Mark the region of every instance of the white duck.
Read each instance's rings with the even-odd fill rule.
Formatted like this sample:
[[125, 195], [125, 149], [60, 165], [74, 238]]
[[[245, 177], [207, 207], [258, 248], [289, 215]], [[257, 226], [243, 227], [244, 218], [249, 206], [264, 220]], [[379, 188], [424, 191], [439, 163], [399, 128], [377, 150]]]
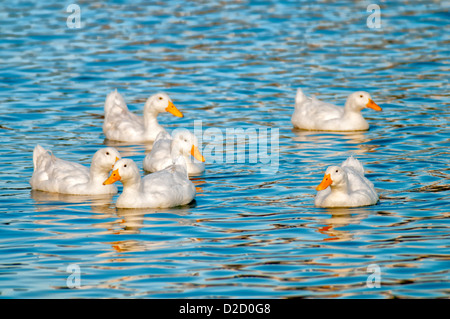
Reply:
[[158, 93], [148, 98], [145, 104], [143, 117], [138, 116], [130, 112], [122, 96], [118, 93], [116, 89], [107, 96], [104, 107], [105, 114], [104, 118], [103, 131], [106, 137], [111, 140], [130, 142], [150, 142], [154, 141], [159, 133], [166, 130], [157, 122], [158, 113], [169, 112], [178, 117], [183, 117], [183, 115], [174, 105], [172, 101], [166, 93]]
[[116, 208], [168, 208], [188, 204], [194, 199], [196, 192], [194, 184], [189, 180], [186, 169], [186, 164], [183, 158], [179, 157], [175, 164], [163, 170], [145, 176], [141, 179], [139, 171], [134, 161], [130, 159], [120, 159], [114, 166], [113, 171], [108, 179], [104, 181], [104, 185], [109, 185], [120, 180], [123, 185], [123, 192], [118, 198], [116, 204]]
[[359, 91], [349, 95], [345, 104], [344, 108], [321, 101], [314, 97], [306, 97], [300, 88], [298, 89], [295, 100], [295, 110], [291, 118], [291, 121], [295, 128], [309, 130], [332, 131], [354, 131], [369, 130], [369, 125], [362, 115], [361, 110], [365, 108], [370, 108], [377, 111], [383, 110], [371, 99], [370, 93]]
[[[159, 171], [173, 164], [176, 159], [180, 156], [183, 156], [187, 166], [187, 171], [188, 175], [197, 175], [203, 173], [205, 169], [205, 160], [198, 148], [198, 140], [196, 136], [187, 130], [183, 130], [175, 133], [173, 139], [171, 135], [166, 132], [161, 132], [158, 136], [153, 145], [151, 152], [144, 157], [143, 166], [144, 170], [151, 172]], [[200, 162], [193, 162], [192, 156], [198, 161]]]
[[377, 203], [379, 198], [373, 184], [364, 176], [364, 169], [361, 163], [356, 159], [351, 156], [343, 162], [341, 166], [331, 166], [327, 168], [325, 175], [322, 181], [317, 187], [318, 192], [315, 198], [315, 205], [319, 207], [353, 207], [373, 205]]
[[77, 163], [59, 159], [39, 145], [36, 145], [33, 154], [34, 171], [30, 181], [31, 189], [43, 191], [66, 194], [82, 195], [114, 194], [118, 191], [115, 185], [106, 186], [102, 185], [103, 181], [108, 177], [109, 173], [117, 160], [121, 158], [120, 154], [115, 148], [109, 147], [98, 150], [93, 156], [90, 168]]

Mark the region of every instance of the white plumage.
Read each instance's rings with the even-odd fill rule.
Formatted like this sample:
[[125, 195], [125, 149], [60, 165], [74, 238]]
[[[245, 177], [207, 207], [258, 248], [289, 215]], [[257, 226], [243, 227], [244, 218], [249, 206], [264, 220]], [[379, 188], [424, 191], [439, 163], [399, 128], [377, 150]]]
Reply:
[[324, 178], [317, 188], [318, 192], [315, 198], [315, 205], [319, 207], [353, 207], [373, 205], [377, 203], [379, 198], [373, 184], [364, 175], [364, 169], [361, 163], [353, 157], [350, 157], [339, 166], [331, 166], [327, 168]]
[[[161, 132], [158, 136], [153, 145], [151, 152], [144, 157], [143, 167], [146, 171], [153, 172], [159, 171], [166, 168], [174, 163], [175, 160], [180, 156], [184, 157], [187, 167], [187, 171], [189, 175], [198, 175], [205, 171], [204, 157], [201, 154], [198, 148], [198, 141], [195, 135], [194, 135], [187, 130], [182, 130], [175, 133], [173, 139], [171, 135], [166, 132]], [[193, 161], [195, 157], [198, 162]]]
[[377, 111], [383, 110], [371, 99], [370, 93], [359, 91], [351, 94], [347, 99], [344, 108], [328, 103], [321, 101], [314, 97], [306, 97], [302, 90], [298, 88], [295, 100], [295, 109], [291, 119], [292, 124], [296, 128], [307, 130], [334, 131], [352, 131], [369, 130], [369, 125], [362, 115], [361, 110], [365, 108], [371, 108]]
[[188, 204], [194, 199], [196, 192], [194, 184], [189, 180], [186, 169], [186, 164], [183, 158], [179, 157], [173, 165], [165, 169], [145, 176], [141, 179], [136, 163], [130, 159], [120, 159], [114, 166], [112, 174], [103, 184], [108, 185], [120, 180], [123, 185], [123, 191], [117, 200], [116, 207], [121, 208], [168, 208]]
[[33, 154], [34, 172], [29, 182], [33, 189], [49, 192], [78, 195], [117, 194], [117, 187], [113, 185], [105, 186], [103, 182], [108, 175], [116, 161], [121, 158], [120, 154], [115, 148], [109, 147], [98, 150], [94, 155], [91, 163], [90, 168], [77, 163], [59, 159], [39, 145], [36, 145]]
[[138, 116], [130, 112], [123, 97], [115, 90], [107, 96], [104, 107], [105, 116], [104, 118], [103, 131], [106, 137], [111, 140], [130, 142], [150, 142], [154, 141], [160, 132], [165, 132], [165, 129], [158, 123], [157, 118], [158, 114], [164, 112], [169, 112], [178, 117], [183, 117], [183, 115], [174, 105], [172, 101], [166, 93], [159, 93], [149, 97], [145, 103], [143, 117]]

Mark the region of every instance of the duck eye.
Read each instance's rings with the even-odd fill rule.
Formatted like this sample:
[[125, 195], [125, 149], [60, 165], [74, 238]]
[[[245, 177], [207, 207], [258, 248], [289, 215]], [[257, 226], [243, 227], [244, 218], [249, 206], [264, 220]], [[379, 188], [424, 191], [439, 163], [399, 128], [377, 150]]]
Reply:
[[127, 167], [127, 165], [125, 163], [123, 167]]
[[336, 170], [336, 173], [338, 173], [338, 170]]
[[159, 100], [162, 100], [163, 98], [164, 97], [159, 97]]
[[106, 155], [110, 155], [109, 152], [106, 152]]
[[363, 98], [363, 95], [360, 95], [360, 98]]

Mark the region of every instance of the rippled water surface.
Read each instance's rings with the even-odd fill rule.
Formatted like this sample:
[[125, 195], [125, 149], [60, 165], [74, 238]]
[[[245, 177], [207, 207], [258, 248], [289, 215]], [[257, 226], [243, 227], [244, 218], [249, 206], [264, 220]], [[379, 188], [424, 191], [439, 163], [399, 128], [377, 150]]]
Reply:
[[[367, 1], [173, 1], [100, 2], [78, 1], [81, 11], [81, 29], [67, 27], [67, 1], [7, 1], [0, 4], [0, 134], [0, 297], [5, 298], [272, 298], [449, 298], [450, 290], [449, 75], [449, 3], [445, 1], [381, 1], [381, 28], [368, 28]], [[207, 157], [206, 173], [192, 178], [198, 190], [196, 201], [187, 206], [168, 209], [120, 210], [115, 208], [116, 195], [111, 198], [68, 196], [31, 191], [28, 181], [33, 171], [32, 152], [36, 143], [50, 149], [60, 158], [89, 165], [94, 152], [105, 145], [116, 145], [123, 156], [133, 158], [142, 170], [142, 160], [152, 145], [117, 143], [106, 140], [102, 131], [104, 99], [115, 87], [123, 94], [131, 109], [140, 115], [147, 96], [165, 90], [185, 116], [181, 119], [162, 113], [158, 119], [169, 131], [181, 126], [194, 130], [194, 120], [201, 124], [200, 134], [205, 140], [208, 131], [225, 133], [227, 128], [260, 131], [278, 128], [279, 137], [271, 150], [278, 158], [278, 170], [265, 170], [267, 163]], [[331, 103], [343, 105], [347, 96], [355, 90], [367, 90], [384, 111], [363, 110], [371, 130], [357, 133], [307, 132], [294, 130], [290, 121], [297, 87]], [[314, 207], [315, 190], [327, 166], [340, 163], [352, 153], [363, 163], [381, 198], [376, 206], [346, 209], [324, 209]], [[80, 288], [71, 289], [66, 283], [72, 266], [80, 269]], [[373, 264], [379, 267], [379, 288], [367, 283]], [[213, 144], [203, 143], [203, 152]]]

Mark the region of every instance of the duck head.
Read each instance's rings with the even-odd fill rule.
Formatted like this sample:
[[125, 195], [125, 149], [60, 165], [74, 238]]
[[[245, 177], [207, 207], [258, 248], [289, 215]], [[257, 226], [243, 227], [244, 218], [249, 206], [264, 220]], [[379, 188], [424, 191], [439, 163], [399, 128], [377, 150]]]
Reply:
[[121, 159], [114, 164], [113, 170], [111, 174], [108, 179], [103, 182], [103, 185], [107, 185], [112, 184], [120, 180], [123, 184], [127, 184], [129, 182], [133, 182], [141, 178], [137, 166], [133, 160], [129, 159]]
[[346, 188], [347, 183], [348, 179], [347, 174], [341, 167], [337, 166], [332, 166], [328, 167], [325, 173], [324, 177], [322, 181], [316, 188], [317, 192], [325, 189], [329, 187], [329, 186], [335, 188]]
[[369, 93], [362, 91], [357, 91], [359, 92], [352, 93], [347, 99], [345, 106], [345, 108], [354, 111], [360, 111], [365, 108], [370, 108], [376, 111], [380, 111], [383, 109], [375, 103], [372, 99]]
[[108, 147], [98, 150], [94, 155], [92, 161], [91, 166], [95, 166], [106, 172], [106, 173], [109, 172], [116, 162], [121, 159], [121, 156], [118, 150], [112, 147]]
[[168, 112], [178, 117], [183, 117], [183, 114], [177, 109], [172, 101], [168, 95], [164, 93], [157, 93], [149, 98], [146, 103], [145, 106], [145, 112], [154, 112], [156, 111], [157, 113]]
[[187, 130], [180, 130], [174, 134], [172, 145], [172, 151], [174, 156], [183, 155], [187, 157], [191, 155], [196, 159], [201, 162], [205, 162], [205, 158], [204, 158], [199, 150], [198, 145], [198, 140], [196, 136]]

